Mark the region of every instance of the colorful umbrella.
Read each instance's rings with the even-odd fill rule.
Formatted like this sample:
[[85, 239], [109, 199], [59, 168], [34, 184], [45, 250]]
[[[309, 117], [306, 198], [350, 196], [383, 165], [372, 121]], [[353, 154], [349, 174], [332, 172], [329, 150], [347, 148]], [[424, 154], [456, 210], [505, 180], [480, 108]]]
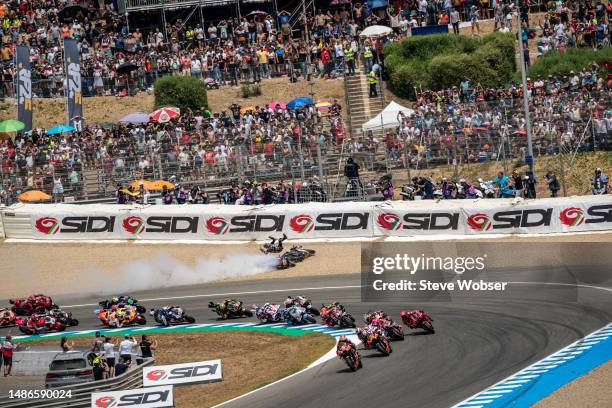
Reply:
[[46, 131], [47, 136], [48, 135], [52, 135], [70, 132], [77, 130], [75, 128], [69, 125], [57, 125]]
[[180, 117], [180, 109], [175, 107], [163, 107], [151, 113], [151, 120], [155, 122], [162, 123], [166, 123], [173, 119]]
[[45, 193], [41, 191], [37, 190], [31, 190], [21, 194], [17, 197], [20, 202], [36, 202], [47, 201], [51, 200], [52, 197]]
[[319, 109], [328, 109], [332, 107], [333, 105], [334, 104], [328, 101], [320, 101], [315, 104], [315, 106]]
[[293, 100], [286, 104], [291, 109], [298, 109], [303, 107], [307, 105], [311, 105], [315, 102], [311, 99], [313, 98], [305, 97], [301, 97]]
[[156, 180], [158, 181], [151, 182], [151, 186], [150, 190], [156, 191], [157, 190], [163, 190], [164, 186], [169, 189], [174, 189], [175, 185], [168, 181], [162, 180]]
[[135, 190], [137, 190], [139, 189], [141, 184], [143, 185], [145, 189], [150, 190], [152, 189], [153, 183], [153, 182], [145, 180], [137, 180], [133, 182], [132, 182], [130, 186]]
[[25, 125], [23, 122], [17, 120], [9, 119], [11, 120], [6, 120], [2, 122], [0, 122], [0, 133], [7, 133], [16, 132], [24, 129]]
[[118, 121], [121, 123], [130, 123], [135, 124], [146, 123], [150, 121], [150, 117], [148, 114], [141, 112], [137, 112], [125, 116]]
[[278, 109], [276, 108], [282, 109], [286, 109], [287, 106], [286, 103], [280, 102], [272, 102], [268, 104], [267, 103], [267, 108], [272, 109]]

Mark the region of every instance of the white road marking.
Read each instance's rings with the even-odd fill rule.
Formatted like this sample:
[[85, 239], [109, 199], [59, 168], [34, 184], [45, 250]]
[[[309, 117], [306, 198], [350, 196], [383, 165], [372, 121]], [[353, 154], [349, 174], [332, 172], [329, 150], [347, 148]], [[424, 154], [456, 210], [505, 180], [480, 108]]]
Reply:
[[[337, 290], [361, 288], [363, 285], [349, 285], [345, 286], [312, 287], [302, 288], [279, 289], [271, 290], [250, 291], [242, 292], [219, 293], [209, 294], [187, 295], [180, 296], [155, 298], [140, 299], [139, 302], [149, 302], [166, 300], [198, 298], [213, 297], [221, 297], [233, 295], [243, 295], [260, 294], [284, 292], [316, 291], [319, 290]], [[62, 306], [62, 308], [71, 308], [82, 307], [97, 306], [97, 303], [93, 303], [89, 304], [81, 304]]]

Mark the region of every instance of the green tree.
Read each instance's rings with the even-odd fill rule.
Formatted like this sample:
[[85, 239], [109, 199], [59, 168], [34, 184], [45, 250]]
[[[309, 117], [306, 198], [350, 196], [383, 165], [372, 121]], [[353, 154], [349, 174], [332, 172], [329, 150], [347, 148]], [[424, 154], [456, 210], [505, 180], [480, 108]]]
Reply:
[[204, 83], [199, 79], [193, 77], [179, 76], [166, 76], [156, 80], [154, 87], [155, 103], [156, 107], [169, 106], [179, 107], [182, 111], [189, 109], [193, 111], [200, 109], [204, 110], [208, 109], [208, 105], [206, 89]]

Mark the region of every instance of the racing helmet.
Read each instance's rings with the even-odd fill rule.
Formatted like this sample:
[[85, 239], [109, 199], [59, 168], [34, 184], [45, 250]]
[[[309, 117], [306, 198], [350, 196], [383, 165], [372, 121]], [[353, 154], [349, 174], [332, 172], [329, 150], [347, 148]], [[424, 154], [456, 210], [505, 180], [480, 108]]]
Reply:
[[123, 309], [119, 309], [115, 312], [115, 316], [118, 318], [124, 318], [126, 313], [125, 312]]
[[347, 342], [348, 341], [348, 337], [347, 339], [346, 335], [343, 335], [341, 336], [339, 341]]

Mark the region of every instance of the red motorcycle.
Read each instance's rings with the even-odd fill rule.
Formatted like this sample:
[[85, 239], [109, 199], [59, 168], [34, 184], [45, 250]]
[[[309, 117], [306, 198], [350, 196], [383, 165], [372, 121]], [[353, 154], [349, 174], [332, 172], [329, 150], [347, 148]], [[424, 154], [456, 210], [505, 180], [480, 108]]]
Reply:
[[425, 330], [429, 334], [434, 334], [435, 332], [434, 328], [432, 324], [433, 320], [426, 312], [422, 310], [416, 311], [409, 311], [411, 312], [404, 311], [400, 312], [401, 320], [402, 318], [403, 323], [411, 329], [421, 329]]
[[369, 325], [369, 327], [357, 329], [357, 334], [360, 339], [364, 343], [364, 348], [369, 349], [377, 349], [381, 353], [386, 356], [393, 352], [389, 340], [385, 334], [384, 331], [377, 327], [375, 328]]
[[13, 305], [12, 310], [15, 314], [28, 316], [34, 314], [45, 313], [46, 311], [59, 308], [54, 304], [51, 297], [40, 294], [34, 294], [24, 299], [10, 299], [9, 303]]
[[11, 310], [7, 308], [0, 308], [0, 327], [4, 327], [11, 326], [18, 324], [19, 319], [15, 313]]
[[405, 336], [402, 327], [391, 319], [384, 311], [379, 311], [364, 315], [364, 319], [367, 324], [373, 325], [380, 328], [390, 340], [396, 340], [403, 341]]
[[339, 358], [343, 359], [351, 370], [351, 371], [355, 371], [362, 367], [362, 363], [358, 352], [354, 344], [346, 342], [338, 342], [337, 350], [337, 354]]
[[322, 319], [325, 324], [329, 327], [352, 328], [356, 327], [355, 320], [352, 315], [345, 311], [337, 307], [331, 307], [323, 306], [319, 311]]
[[51, 332], [54, 331], [60, 332], [65, 330], [66, 326], [64, 324], [50, 316], [34, 314], [29, 317], [25, 319], [22, 319], [19, 325], [19, 330], [24, 334], [28, 335], [32, 335]]

